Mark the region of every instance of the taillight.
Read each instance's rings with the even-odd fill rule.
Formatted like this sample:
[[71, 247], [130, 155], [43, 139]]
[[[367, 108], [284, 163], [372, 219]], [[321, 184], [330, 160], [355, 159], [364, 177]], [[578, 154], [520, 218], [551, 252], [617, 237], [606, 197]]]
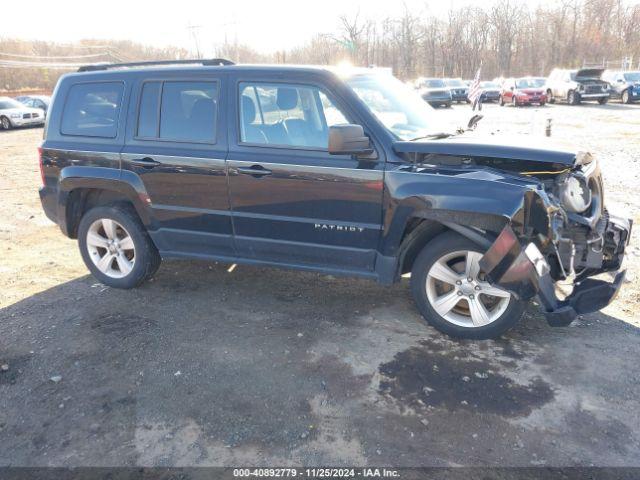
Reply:
[[38, 147], [39, 166], [41, 177], [42, 186], [45, 186], [45, 177], [43, 163], [43, 151], [42, 147]]

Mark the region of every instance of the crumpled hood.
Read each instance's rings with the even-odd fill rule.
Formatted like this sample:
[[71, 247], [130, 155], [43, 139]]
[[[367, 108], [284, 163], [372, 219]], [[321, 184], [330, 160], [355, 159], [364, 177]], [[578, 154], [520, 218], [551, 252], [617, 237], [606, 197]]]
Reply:
[[413, 153], [449, 155], [471, 157], [475, 156], [491, 158], [500, 158], [516, 160], [536, 161], [543, 163], [554, 163], [573, 166], [576, 158], [576, 152], [561, 146], [545, 137], [520, 136], [512, 135], [506, 136], [493, 135], [489, 136], [458, 136], [442, 139], [411, 141], [399, 141], [394, 143], [393, 148], [398, 153]]
[[601, 76], [605, 69], [601, 68], [585, 68], [579, 69], [576, 73], [576, 80], [581, 80], [590, 79], [599, 80]]

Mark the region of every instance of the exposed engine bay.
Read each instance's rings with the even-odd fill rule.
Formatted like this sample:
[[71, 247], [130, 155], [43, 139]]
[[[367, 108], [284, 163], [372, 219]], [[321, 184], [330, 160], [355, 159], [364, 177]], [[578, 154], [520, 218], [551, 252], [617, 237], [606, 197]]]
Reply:
[[[579, 314], [600, 310], [615, 297], [624, 276], [624, 271], [620, 272], [613, 283], [588, 278], [595, 275], [620, 269], [631, 229], [631, 221], [610, 214], [604, 206], [604, 191], [601, 173], [597, 160], [589, 153], [581, 152], [570, 157], [546, 158], [536, 158], [530, 149], [521, 148], [511, 156], [503, 155], [455, 155], [421, 151], [408, 151], [404, 157], [412, 163], [411, 171], [424, 173], [436, 171], [441, 175], [496, 183], [487, 186], [490, 195], [503, 198], [505, 223], [482, 260], [481, 265], [492, 282], [510, 291], [520, 298], [529, 299], [539, 295], [551, 325], [567, 325]], [[555, 283], [559, 281], [574, 285], [573, 292], [562, 301], [555, 295]], [[514, 189], [519, 192], [519, 205], [510, 211], [508, 207], [517, 196], [505, 193]], [[484, 230], [490, 235], [493, 226]]]

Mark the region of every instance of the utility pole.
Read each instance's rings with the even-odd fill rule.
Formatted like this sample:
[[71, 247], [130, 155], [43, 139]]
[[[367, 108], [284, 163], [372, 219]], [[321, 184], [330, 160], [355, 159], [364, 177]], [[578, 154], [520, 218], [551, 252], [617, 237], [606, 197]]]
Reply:
[[202, 28], [202, 26], [200, 25], [191, 25], [191, 23], [189, 23], [186, 28], [189, 31], [193, 38], [195, 43], [196, 53], [198, 59], [202, 58], [201, 55], [199, 46], [198, 33], [198, 29]]

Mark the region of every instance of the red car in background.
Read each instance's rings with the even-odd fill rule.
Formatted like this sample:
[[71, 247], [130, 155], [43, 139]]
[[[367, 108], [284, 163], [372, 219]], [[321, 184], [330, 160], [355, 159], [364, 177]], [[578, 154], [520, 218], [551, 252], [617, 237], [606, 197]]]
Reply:
[[515, 106], [537, 104], [544, 106], [547, 101], [547, 96], [544, 89], [546, 79], [542, 77], [523, 77], [519, 78], [509, 78], [504, 81], [499, 102], [501, 106], [509, 103]]

